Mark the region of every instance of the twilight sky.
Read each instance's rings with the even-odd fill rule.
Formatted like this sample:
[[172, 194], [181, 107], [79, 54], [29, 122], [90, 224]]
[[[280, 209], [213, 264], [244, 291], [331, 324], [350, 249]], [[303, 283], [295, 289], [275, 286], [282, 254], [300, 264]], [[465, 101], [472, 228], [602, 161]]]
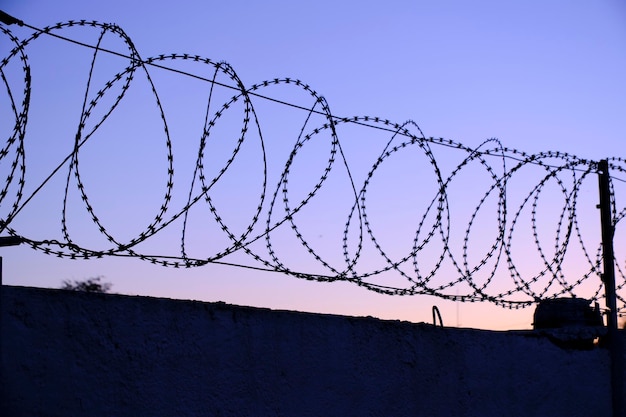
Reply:
[[[195, 55], [230, 64], [245, 87], [276, 78], [300, 79], [325, 99], [334, 116], [377, 116], [398, 123], [414, 120], [426, 137], [442, 137], [474, 149], [490, 138], [498, 138], [505, 147], [527, 152], [557, 151], [592, 160], [625, 156], [626, 118], [626, 7], [619, 1], [454, 1], [330, 2], [242, 2], [180, 1], [176, 7], [161, 1], [56, 2], [4, 0], [1, 9], [36, 28], [81, 19], [118, 24], [130, 38], [142, 58], [174, 53]], [[102, 276], [113, 285], [113, 292], [213, 301], [273, 308], [429, 322], [433, 304], [441, 308], [444, 324], [493, 329], [528, 328], [532, 321], [532, 307], [515, 312], [485, 303], [457, 303], [426, 295], [400, 297], [377, 294], [347, 282], [317, 283], [281, 274], [215, 264], [188, 269], [165, 268], [134, 258], [107, 257], [94, 260], [60, 259], [26, 247], [3, 248], [4, 284], [59, 287], [63, 280]], [[110, 233], [126, 243], [145, 229], [158, 214], [167, 188], [168, 152], [162, 120], [147, 78], [138, 70], [125, 97], [80, 151], [81, 178], [95, 212]], [[71, 151], [80, 119], [93, 50], [43, 35], [26, 48], [32, 74], [32, 94], [26, 136], [27, 196]], [[368, 216], [380, 244], [391, 259], [401, 259], [415, 240], [416, 225], [437, 190], [425, 153], [417, 148], [390, 157], [368, 186]], [[149, 70], [167, 121], [175, 172], [169, 214], [184, 206], [190, 191], [211, 86], [208, 82], [153, 68]], [[297, 220], [299, 230], [316, 253], [332, 266], [342, 259], [344, 229], [354, 199], [346, 173], [337, 166]], [[262, 188], [263, 162], [259, 141], [248, 141], [211, 192], [212, 204], [235, 234], [244, 233], [257, 207]], [[280, 174], [303, 125], [307, 131], [326, 123], [318, 113], [305, 123], [308, 112], [255, 98], [254, 107], [265, 142], [269, 181], [261, 229]], [[61, 239], [64, 190], [68, 175], [67, 163], [20, 213], [11, 225], [28, 239]], [[451, 220], [450, 245], [460, 247], [472, 213], [489, 187], [487, 172], [471, 163], [448, 190]], [[329, 160], [330, 136], [327, 130], [302, 146], [289, 173], [289, 200], [294, 207], [317, 184]], [[337, 130], [358, 190], [392, 133], [343, 124]], [[229, 245], [207, 204], [198, 204], [190, 210], [186, 228], [187, 256], [207, 259]], [[227, 163], [242, 127], [243, 105], [240, 100], [219, 119], [211, 137], [227, 137], [226, 143], [212, 142], [206, 148], [205, 173], [210, 180]], [[71, 180], [72, 187], [65, 202], [68, 232], [82, 247], [107, 248]], [[497, 201], [493, 192], [479, 212], [469, 237], [468, 264], [478, 263], [496, 238]], [[565, 203], [557, 184], [548, 184], [538, 202], [540, 240], [550, 249], [563, 238], [557, 226]], [[307, 253], [287, 225], [272, 236], [278, 258], [290, 269], [309, 273], [329, 273]], [[580, 190], [576, 217], [593, 258], [600, 238], [595, 173]], [[512, 251], [516, 267], [536, 273], [532, 263], [537, 256], [529, 220], [531, 203], [522, 211]], [[141, 253], [180, 256], [180, 220], [140, 247]], [[94, 67], [88, 101], [129, 62], [100, 52]], [[506, 187], [512, 215], [542, 176], [523, 171]], [[261, 89], [262, 94], [310, 109], [315, 100], [303, 90], [282, 84]], [[468, 155], [453, 149], [433, 147], [432, 151], [445, 177]], [[213, 66], [178, 60], [159, 63], [210, 79], [215, 75]], [[86, 123], [87, 133], [114, 103], [121, 82], [109, 90]], [[95, 45], [100, 32], [93, 28], [68, 28], [54, 33]], [[368, 272], [385, 266], [371, 244], [364, 246], [359, 268]], [[586, 271], [581, 252], [570, 249], [566, 275], [575, 281]], [[493, 278], [496, 294], [511, 286], [505, 261]], [[211, 116], [234, 92], [216, 86], [212, 99]], [[127, 54], [129, 48], [109, 32], [101, 46]], [[21, 94], [20, 65], [15, 59], [5, 73]], [[442, 266], [432, 283], [456, 280], [453, 265]], [[239, 252], [223, 262], [261, 266]], [[427, 270], [436, 260], [436, 248], [425, 248], [422, 259]], [[7, 27], [17, 38], [26, 39], [33, 30], [15, 25]], [[381, 275], [382, 285], [403, 285], [403, 280], [390, 273]], [[11, 120], [6, 90], [2, 89], [2, 120]], [[357, 251], [353, 222], [347, 251]], [[0, 55], [5, 57], [12, 46], [4, 35]], [[0, 171], [5, 179], [11, 162], [0, 161]], [[233, 85], [231, 78], [219, 72], [216, 81]], [[281, 184], [275, 211], [284, 210]], [[461, 285], [446, 289], [452, 295], [468, 290]], [[11, 134], [12, 125], [1, 124], [4, 138]], [[253, 249], [266, 250], [264, 238]], [[4, 217], [11, 202], [0, 205]], [[621, 209], [617, 182], [617, 211]], [[259, 131], [250, 124], [251, 137]], [[410, 132], [422, 136], [414, 125]]]

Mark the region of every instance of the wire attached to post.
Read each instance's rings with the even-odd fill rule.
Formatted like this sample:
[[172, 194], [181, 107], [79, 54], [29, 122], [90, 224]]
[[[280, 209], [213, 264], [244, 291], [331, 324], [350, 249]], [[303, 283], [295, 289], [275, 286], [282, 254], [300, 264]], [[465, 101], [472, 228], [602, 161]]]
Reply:
[[0, 11], [0, 22], [7, 25], [15, 24], [15, 23], [19, 25], [19, 26], [23, 26], [24, 22], [8, 14], [1, 10]]

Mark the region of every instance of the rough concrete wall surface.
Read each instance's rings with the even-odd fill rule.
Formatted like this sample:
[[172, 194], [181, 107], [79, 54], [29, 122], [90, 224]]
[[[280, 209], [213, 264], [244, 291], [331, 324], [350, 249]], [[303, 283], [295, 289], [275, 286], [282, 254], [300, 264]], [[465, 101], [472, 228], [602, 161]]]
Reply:
[[3, 286], [2, 292], [2, 416], [422, 416], [611, 416], [609, 357], [605, 349], [598, 348], [586, 351], [561, 349], [537, 334], [434, 327], [427, 324], [270, 310], [211, 303]]

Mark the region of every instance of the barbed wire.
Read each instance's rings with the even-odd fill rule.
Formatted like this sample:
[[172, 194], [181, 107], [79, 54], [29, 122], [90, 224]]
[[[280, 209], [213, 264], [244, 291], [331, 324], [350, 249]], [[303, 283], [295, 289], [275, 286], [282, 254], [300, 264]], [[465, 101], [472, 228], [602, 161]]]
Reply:
[[[129, 37], [118, 25], [81, 20], [62, 23], [41, 29], [24, 24], [34, 32], [22, 40], [0, 24], [1, 34], [12, 46], [0, 63], [4, 97], [14, 121], [9, 133], [4, 125], [5, 144], [0, 151], [0, 171], [5, 178], [0, 195], [0, 231], [23, 237], [32, 248], [46, 254], [73, 259], [131, 257], [168, 267], [196, 267], [214, 263], [271, 271], [313, 281], [346, 281], [379, 293], [394, 295], [426, 294], [457, 301], [488, 301], [507, 308], [523, 308], [545, 298], [572, 295], [597, 300], [604, 297], [600, 277], [602, 255], [599, 232], [591, 239], [588, 234], [590, 220], [580, 207], [590, 181], [596, 181], [597, 162], [561, 152], [528, 153], [507, 147], [493, 138], [474, 148], [449, 139], [426, 137], [415, 122], [397, 123], [384, 118], [368, 116], [336, 117], [324, 97], [299, 79], [277, 78], [246, 86], [229, 64], [190, 54], [166, 54], [143, 59]], [[147, 82], [163, 127], [166, 165], [161, 204], [145, 228], [128, 240], [119, 236], [98, 216], [84, 180], [80, 162], [83, 148], [120, 106], [138, 76]], [[25, 142], [33, 93], [28, 48], [44, 34], [93, 49], [72, 151], [26, 196], [27, 172]], [[152, 70], [163, 70], [210, 84], [203, 126], [188, 191], [175, 208], [175, 150], [168, 118]], [[258, 146], [261, 173], [252, 214], [243, 228], [232, 226], [216, 202], [215, 192], [228, 175], [248, 176], [243, 148], [253, 141]], [[62, 169], [65, 177], [58, 238], [36, 239], [17, 224], [22, 212]], [[279, 161], [267, 151], [268, 142], [259, 114], [260, 100], [299, 110], [306, 118], [292, 134], [294, 141]], [[191, 211], [204, 204], [210, 215], [203, 221], [212, 223], [226, 243], [205, 257], [191, 256]], [[70, 230], [70, 208], [76, 203], [71, 194], [76, 191], [91, 222], [108, 245], [97, 249], [85, 243]], [[349, 125], [387, 135], [370, 161], [356, 160], [346, 151], [360, 138], [340, 134]], [[236, 108], [240, 113], [235, 142], [220, 165], [208, 161], [218, 127]], [[96, 64], [104, 52], [125, 60], [124, 66], [103, 84], [95, 80]], [[326, 237], [322, 246], [312, 237], [317, 226], [310, 220], [313, 212], [334, 218], [328, 223], [339, 243], [332, 251]], [[394, 205], [375, 197], [388, 186], [382, 178], [401, 165], [407, 178], [393, 178], [394, 183], [408, 181], [392, 197], [403, 202]], [[174, 229], [180, 240], [178, 253], [156, 254], [145, 245]], [[305, 106], [274, 98], [269, 91], [281, 85], [304, 94], [312, 104]], [[303, 167], [315, 143], [327, 146], [318, 175]], [[97, 31], [95, 46], [63, 36], [58, 33], [76, 27]], [[615, 229], [626, 214], [626, 208], [617, 209], [615, 181], [611, 182], [613, 218]], [[618, 298], [623, 305], [626, 276], [616, 260]], [[611, 173], [623, 174], [626, 170], [624, 159], [608, 158]], [[126, 47], [123, 53], [102, 47], [111, 35]], [[196, 73], [174, 68], [174, 62], [190, 62], [203, 68]], [[410, 235], [402, 252], [394, 240], [395, 235]], [[325, 189], [334, 189], [341, 180], [344, 192], [323, 197]], [[420, 196], [407, 192], [411, 172]], [[400, 211], [408, 212], [408, 222], [395, 223]], [[230, 190], [230, 194], [249, 193], [247, 189]], [[332, 217], [343, 212], [343, 222]], [[559, 206], [549, 199], [560, 198]], [[295, 262], [304, 255], [307, 262]], [[308, 181], [308, 189], [298, 184]]]

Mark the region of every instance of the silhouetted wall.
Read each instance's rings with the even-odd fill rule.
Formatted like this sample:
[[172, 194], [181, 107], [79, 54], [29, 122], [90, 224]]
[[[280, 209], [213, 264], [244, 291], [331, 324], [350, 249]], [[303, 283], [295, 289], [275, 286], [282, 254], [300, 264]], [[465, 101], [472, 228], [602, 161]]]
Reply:
[[270, 310], [209, 303], [4, 286], [2, 290], [2, 416], [387, 416], [611, 416], [609, 361], [607, 350], [597, 348], [589, 351], [566, 350], [533, 333], [498, 332], [436, 327], [427, 324]]

